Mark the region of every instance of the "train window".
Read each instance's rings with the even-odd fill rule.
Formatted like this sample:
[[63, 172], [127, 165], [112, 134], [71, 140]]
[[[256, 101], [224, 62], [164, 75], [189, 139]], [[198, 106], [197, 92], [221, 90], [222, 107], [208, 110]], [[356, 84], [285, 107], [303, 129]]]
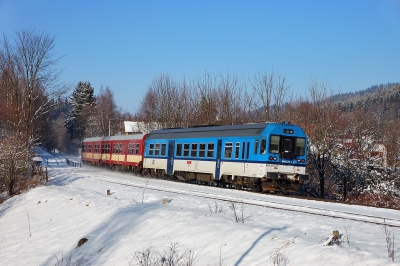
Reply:
[[266, 150], [266, 140], [264, 136], [261, 141], [260, 148], [260, 152], [261, 154], [265, 154]]
[[240, 142], [236, 142], [235, 151], [235, 159], [238, 159], [239, 158], [240, 146]]
[[128, 154], [134, 155], [136, 151], [136, 147], [135, 145], [137, 144], [132, 143], [128, 145]]
[[257, 154], [258, 152], [258, 140], [255, 140], [254, 145], [254, 154]]
[[188, 143], [185, 143], [184, 146], [184, 155], [182, 156], [187, 157], [189, 156], [189, 147], [190, 147]]
[[296, 138], [295, 150], [295, 154], [298, 155], [304, 155], [305, 153], [305, 142], [306, 142], [305, 138]]
[[88, 151], [91, 152], [92, 152], [92, 145], [89, 145]]
[[197, 157], [197, 148], [198, 144], [194, 143], [191, 145], [191, 156], [193, 157]]
[[164, 144], [161, 144], [161, 156], [165, 156], [166, 154], [166, 143], [162, 143]]
[[250, 142], [247, 142], [247, 148], [246, 152], [247, 150], [246, 155], [246, 159], [249, 159], [249, 154], [250, 146]]
[[176, 156], [180, 156], [178, 157], [182, 156], [182, 145], [180, 142], [178, 145], [177, 143]]
[[200, 143], [199, 148], [199, 157], [203, 157], [204, 159], [205, 155], [205, 152], [206, 144], [204, 143]]
[[232, 156], [232, 144], [231, 142], [227, 142], [226, 141], [225, 146], [224, 158], [231, 158]]
[[245, 142], [243, 142], [242, 149], [242, 159], [246, 159], [244, 158], [245, 152]]
[[139, 143], [136, 143], [135, 145], [135, 149], [134, 154], [138, 155], [139, 153]]
[[214, 143], [208, 143], [207, 152], [207, 157], [210, 158], [210, 157], [213, 158], [214, 156]]
[[154, 144], [151, 143], [149, 149], [149, 155], [153, 155], [154, 151]]
[[279, 146], [280, 140], [280, 136], [276, 136], [272, 135], [270, 138], [269, 153], [278, 154], [279, 152]]
[[117, 152], [115, 153], [121, 154], [122, 152], [122, 144], [117, 144]]
[[284, 153], [292, 153], [292, 139], [286, 138], [285, 137], [283, 145], [284, 151]]
[[155, 146], [155, 154], [156, 156], [160, 155], [160, 145], [158, 142]]

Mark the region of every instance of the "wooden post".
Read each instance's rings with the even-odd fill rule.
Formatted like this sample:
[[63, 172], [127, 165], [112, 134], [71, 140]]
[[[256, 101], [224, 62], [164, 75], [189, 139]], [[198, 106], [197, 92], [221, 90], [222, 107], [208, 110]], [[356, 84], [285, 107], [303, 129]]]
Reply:
[[168, 197], [164, 197], [162, 202], [164, 203], [162, 204], [167, 204], [168, 202]]
[[107, 190], [107, 195], [111, 195], [110, 190]]
[[334, 230], [333, 233], [333, 239], [339, 240], [338, 239], [340, 238], [339, 231], [338, 230]]
[[46, 182], [48, 182], [48, 176], [47, 165], [45, 168], [45, 172]]

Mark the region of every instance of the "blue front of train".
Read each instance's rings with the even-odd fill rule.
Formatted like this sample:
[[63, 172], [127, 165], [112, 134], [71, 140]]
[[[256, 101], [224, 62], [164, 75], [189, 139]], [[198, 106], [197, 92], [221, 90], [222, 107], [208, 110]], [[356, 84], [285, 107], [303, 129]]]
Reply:
[[297, 191], [298, 189], [309, 177], [306, 173], [307, 151], [308, 140], [303, 130], [297, 126], [284, 123], [282, 124], [269, 124], [262, 133], [261, 143], [259, 159], [267, 161], [263, 172], [262, 170], [258, 173], [264, 172], [262, 180], [262, 186], [264, 190], [290, 190]]

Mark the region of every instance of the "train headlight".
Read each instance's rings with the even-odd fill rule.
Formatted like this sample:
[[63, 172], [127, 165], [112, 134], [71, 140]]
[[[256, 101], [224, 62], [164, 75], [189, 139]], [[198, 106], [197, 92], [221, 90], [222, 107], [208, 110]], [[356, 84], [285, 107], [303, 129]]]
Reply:
[[272, 158], [275, 160], [273, 161], [277, 161], [277, 157]]

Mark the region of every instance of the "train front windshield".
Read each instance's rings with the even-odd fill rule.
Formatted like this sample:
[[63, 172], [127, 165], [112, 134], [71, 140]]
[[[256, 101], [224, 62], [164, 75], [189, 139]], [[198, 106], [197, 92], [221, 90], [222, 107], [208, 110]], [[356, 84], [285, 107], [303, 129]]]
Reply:
[[287, 155], [290, 157], [295, 156], [303, 156], [305, 153], [306, 139], [304, 138], [289, 137], [285, 136], [272, 135], [270, 138], [269, 149], [269, 153], [276, 154], [281, 154], [283, 158]]

